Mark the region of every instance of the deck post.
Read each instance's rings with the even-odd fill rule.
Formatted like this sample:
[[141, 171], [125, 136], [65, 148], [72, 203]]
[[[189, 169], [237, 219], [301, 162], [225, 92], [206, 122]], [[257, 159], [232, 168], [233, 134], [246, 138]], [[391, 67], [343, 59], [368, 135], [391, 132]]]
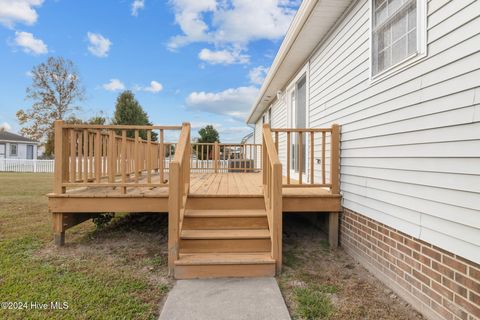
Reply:
[[63, 246], [65, 243], [65, 230], [63, 222], [63, 213], [58, 213], [54, 212], [52, 215], [53, 223], [54, 238], [54, 242], [57, 247]]
[[55, 144], [54, 155], [55, 153], [54, 184], [54, 193], [61, 194], [66, 192], [66, 188], [62, 185], [65, 180], [66, 172], [67, 168], [66, 167], [67, 160], [66, 155], [66, 150], [64, 150], [64, 139], [63, 128], [64, 120], [56, 120], [54, 124]]
[[331, 194], [339, 194], [340, 192], [339, 162], [340, 154], [340, 126], [337, 124], [333, 124], [331, 131], [331, 168], [330, 172], [331, 176]]
[[179, 215], [180, 211], [179, 202], [179, 197], [182, 197], [180, 190], [181, 187], [179, 183], [180, 167], [178, 162], [174, 161], [170, 162], [169, 175], [169, 180], [168, 219], [168, 260], [169, 274], [173, 275], [175, 262], [178, 258], [179, 236]]
[[275, 248], [274, 249], [274, 257], [276, 261], [276, 270], [277, 274], [281, 274], [282, 264], [282, 250], [283, 217], [283, 213], [282, 204], [283, 200], [282, 189], [282, 167], [281, 163], [274, 163], [272, 171], [272, 186], [273, 190], [272, 194], [273, 198], [272, 200], [273, 228], [275, 228], [274, 241]]
[[336, 249], [338, 246], [339, 223], [339, 213], [337, 212], [330, 212], [329, 214], [328, 225], [329, 223], [328, 230], [329, 244], [331, 249]]

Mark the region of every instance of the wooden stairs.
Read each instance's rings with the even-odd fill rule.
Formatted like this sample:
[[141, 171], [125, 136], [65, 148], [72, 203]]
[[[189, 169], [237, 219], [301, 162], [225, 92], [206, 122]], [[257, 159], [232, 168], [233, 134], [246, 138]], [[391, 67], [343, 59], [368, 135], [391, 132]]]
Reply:
[[233, 198], [212, 199], [208, 202], [201, 202], [196, 205], [196, 199], [189, 198], [180, 230], [179, 257], [175, 262], [174, 272], [175, 278], [180, 279], [227, 277], [248, 277], [275, 276], [275, 261], [271, 256], [271, 242], [266, 210], [263, 201], [247, 201], [243, 205], [241, 200]]

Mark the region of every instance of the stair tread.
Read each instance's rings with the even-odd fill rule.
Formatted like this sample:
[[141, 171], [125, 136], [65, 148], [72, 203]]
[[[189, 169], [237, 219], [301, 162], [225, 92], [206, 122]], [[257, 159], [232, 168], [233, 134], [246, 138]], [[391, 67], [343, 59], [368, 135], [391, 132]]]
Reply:
[[181, 238], [184, 239], [251, 239], [270, 238], [270, 234], [268, 229], [227, 229], [229, 230], [221, 229], [199, 229], [185, 230], [185, 229], [181, 231]]
[[267, 215], [265, 210], [235, 210], [205, 210], [187, 209], [185, 213], [185, 217], [243, 217], [266, 217]]
[[270, 253], [200, 253], [196, 254], [180, 254], [179, 259], [174, 263], [177, 265], [214, 265], [223, 264], [227, 265], [234, 264], [236, 265], [241, 264], [271, 264], [275, 263], [275, 260], [271, 258]]

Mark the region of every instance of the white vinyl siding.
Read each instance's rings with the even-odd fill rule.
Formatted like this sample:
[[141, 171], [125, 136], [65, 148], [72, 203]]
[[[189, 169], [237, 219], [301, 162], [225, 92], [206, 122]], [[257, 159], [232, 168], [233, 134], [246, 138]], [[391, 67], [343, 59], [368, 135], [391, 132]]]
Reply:
[[[480, 263], [480, 14], [480, 0], [450, 1], [432, 0], [427, 3], [427, 56], [387, 78], [371, 83], [370, 74], [370, 1], [359, 0], [309, 60], [309, 122], [311, 127], [328, 127], [335, 123], [342, 125], [341, 142], [341, 188], [344, 206], [392, 227], [476, 262]], [[276, 127], [287, 126], [284, 112], [275, 112], [276, 101], [273, 105], [273, 121]]]

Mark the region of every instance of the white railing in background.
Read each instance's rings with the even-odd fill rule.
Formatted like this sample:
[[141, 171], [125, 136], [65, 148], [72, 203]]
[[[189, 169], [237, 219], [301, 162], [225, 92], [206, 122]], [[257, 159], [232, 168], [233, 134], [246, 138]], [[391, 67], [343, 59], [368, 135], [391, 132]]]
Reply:
[[27, 172], [50, 173], [54, 173], [54, 160], [44, 160], [10, 159], [0, 159], [0, 172]]

